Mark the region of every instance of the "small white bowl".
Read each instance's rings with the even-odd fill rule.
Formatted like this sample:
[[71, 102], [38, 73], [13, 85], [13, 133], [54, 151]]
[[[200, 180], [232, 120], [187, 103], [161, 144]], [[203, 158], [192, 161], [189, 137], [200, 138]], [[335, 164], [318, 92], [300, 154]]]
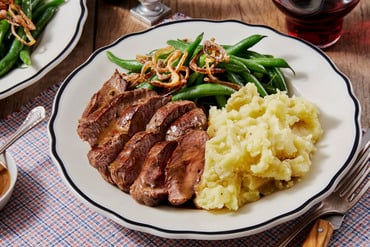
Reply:
[[0, 160], [1, 159], [5, 157], [6, 164], [7, 163], [10, 176], [10, 184], [8, 190], [1, 196], [0, 197], [0, 209], [1, 211], [8, 202], [11, 196], [15, 186], [18, 174], [18, 171], [17, 166], [12, 156], [7, 152], [6, 151], [4, 156], [0, 156]]

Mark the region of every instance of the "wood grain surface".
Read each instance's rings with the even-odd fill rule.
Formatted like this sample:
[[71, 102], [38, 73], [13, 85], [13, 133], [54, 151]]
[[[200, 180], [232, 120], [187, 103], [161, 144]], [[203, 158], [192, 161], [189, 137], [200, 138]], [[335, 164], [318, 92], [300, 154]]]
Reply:
[[[17, 110], [24, 104], [52, 85], [62, 81], [72, 70], [85, 61], [94, 50], [110, 43], [125, 34], [146, 29], [147, 25], [132, 17], [130, 10], [140, 2], [132, 0], [87, 0], [88, 16], [81, 39], [72, 53], [59, 65], [51, 71], [42, 79], [25, 89], [0, 101], [0, 117], [2, 118]], [[362, 106], [362, 127], [369, 128], [370, 124], [370, 23], [370, 1], [362, 0], [345, 19], [342, 38], [334, 45], [324, 51], [342, 72], [351, 80], [354, 91]], [[180, 12], [191, 17], [221, 20], [226, 19], [236, 19], [252, 24], [260, 24], [269, 26], [281, 32], [286, 32], [284, 16], [273, 4], [271, 0], [219, 0], [215, 1], [201, 0], [165, 0], [161, 1], [171, 8], [171, 15]]]

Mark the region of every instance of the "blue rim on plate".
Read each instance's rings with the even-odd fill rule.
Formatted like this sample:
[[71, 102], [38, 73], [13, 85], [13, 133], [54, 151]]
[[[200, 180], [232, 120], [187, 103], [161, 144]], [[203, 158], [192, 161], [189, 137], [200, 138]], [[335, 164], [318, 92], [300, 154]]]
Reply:
[[[349, 168], [358, 150], [361, 138], [360, 115], [360, 105], [353, 92], [350, 81], [321, 50], [305, 41], [288, 36], [264, 25], [253, 25], [234, 20], [225, 20], [221, 21], [198, 19], [189, 19], [165, 23], [140, 32], [126, 35], [109, 45], [96, 50], [85, 62], [71, 73], [62, 84], [55, 98], [48, 130], [50, 138], [50, 152], [53, 160], [57, 165], [65, 182], [76, 195], [91, 208], [126, 227], [168, 238], [179, 238], [216, 240], [242, 237], [258, 233], [299, 216], [332, 192], [336, 184]], [[165, 45], [165, 40], [171, 38], [194, 38], [203, 27], [206, 35], [229, 41], [237, 42], [241, 39], [233, 36], [241, 36], [258, 32], [267, 32], [270, 36], [265, 39], [267, 44], [255, 48], [267, 53], [286, 58], [293, 68], [297, 66], [297, 77], [287, 77], [295, 94], [312, 99], [313, 103], [317, 103], [323, 119], [324, 137], [318, 144], [318, 152], [313, 156], [312, 174], [288, 191], [281, 191], [265, 197], [257, 202], [248, 204], [236, 213], [218, 214], [196, 209], [190, 210], [166, 207], [152, 208], [138, 204], [128, 195], [105, 182], [88, 163], [86, 157], [88, 146], [79, 139], [76, 133], [78, 119], [92, 94], [98, 90], [116, 67], [106, 58], [104, 51], [111, 50], [119, 56], [127, 58], [147, 51], [151, 48]], [[318, 67], [328, 69], [321, 75], [335, 92], [326, 92], [324, 98], [320, 89], [311, 88], [317, 81], [309, 81], [311, 85], [306, 84], [310, 76], [316, 77], [318, 73], [311, 73]], [[146, 40], [151, 40], [153, 47], [139, 46]], [[260, 212], [260, 208], [269, 209], [273, 202], [274, 207], [265, 214]], [[306, 59], [315, 59], [311, 66], [306, 66]], [[342, 102], [333, 102], [338, 96], [343, 94]], [[198, 223], [189, 222], [189, 217], [198, 218]], [[283, 49], [275, 45], [289, 45], [288, 49]], [[165, 223], [166, 217], [171, 218], [172, 222]], [[292, 55], [291, 48], [299, 48]], [[325, 174], [331, 177], [319, 180]], [[64, 136], [73, 136], [67, 140]], [[90, 81], [96, 77], [97, 82]], [[99, 75], [95, 71], [99, 67]], [[234, 32], [232, 36], [227, 33]]]
[[[29, 68], [17, 68], [0, 78], [0, 99], [5, 98], [35, 83], [51, 70], [64, 60], [72, 51], [77, 44], [82, 34], [84, 24], [87, 18], [87, 14], [86, 0], [80, 0], [78, 1], [66, 1], [60, 8], [47, 27], [40, 42], [37, 46], [33, 54], [38, 53], [38, 56], [33, 63], [35, 67], [33, 65]], [[63, 42], [53, 47], [48, 49], [50, 46], [50, 39], [49, 34], [52, 31], [54, 36], [54, 32], [58, 32], [66, 38]], [[46, 57], [48, 50], [52, 50], [53, 54]], [[59, 42], [60, 38], [55, 36], [55, 43]], [[77, 13], [71, 13], [72, 10]], [[64, 19], [68, 17], [68, 21]]]

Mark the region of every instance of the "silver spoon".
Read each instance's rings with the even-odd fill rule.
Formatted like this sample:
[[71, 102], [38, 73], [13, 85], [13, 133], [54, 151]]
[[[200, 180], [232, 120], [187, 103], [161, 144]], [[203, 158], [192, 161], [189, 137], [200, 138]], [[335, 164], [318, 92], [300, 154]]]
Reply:
[[[11, 145], [19, 138], [42, 121], [45, 117], [45, 108], [41, 106], [37, 106], [29, 112], [26, 118], [23, 122], [19, 127], [12, 135], [0, 148], [0, 155], [3, 155], [4, 151]], [[0, 166], [2, 166], [7, 169], [7, 165], [6, 162], [0, 162]]]

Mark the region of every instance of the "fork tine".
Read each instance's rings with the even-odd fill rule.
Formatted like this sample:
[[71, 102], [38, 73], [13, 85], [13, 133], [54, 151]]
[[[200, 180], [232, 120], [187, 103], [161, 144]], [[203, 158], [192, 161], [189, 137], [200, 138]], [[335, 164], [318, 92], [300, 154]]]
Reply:
[[[356, 187], [349, 192], [351, 193], [346, 195], [349, 195], [348, 200], [347, 198], [348, 201], [356, 203], [368, 189], [370, 185], [370, 180], [368, 179], [367, 179], [370, 171], [370, 167], [368, 167], [365, 173], [363, 173], [360, 179], [356, 184]], [[365, 180], [366, 178], [368, 182], [364, 185], [362, 185], [362, 184]], [[356, 189], [357, 191], [360, 187], [361, 189], [360, 191], [356, 193]], [[361, 185], [363, 186], [361, 188], [360, 184]]]
[[358, 157], [358, 158], [354, 164], [356, 167], [351, 169], [351, 173], [347, 173], [349, 174], [345, 176], [345, 181], [342, 182], [340, 186], [340, 196], [347, 195], [349, 195], [355, 192], [358, 187], [365, 179], [369, 173], [369, 168], [365, 168], [368, 167], [369, 158], [370, 158], [369, 145], [365, 151], [364, 149], [361, 153], [361, 157]]
[[[336, 191], [348, 190], [353, 187], [350, 186], [352, 183], [354, 178], [363, 170], [363, 167], [368, 163], [363, 161], [365, 160], [369, 160], [370, 138], [370, 130], [368, 130], [363, 136], [363, 141], [367, 141], [366, 142], [361, 148], [356, 159], [347, 173], [337, 185], [337, 186], [335, 190]], [[343, 192], [341, 192], [341, 195], [343, 195]]]

